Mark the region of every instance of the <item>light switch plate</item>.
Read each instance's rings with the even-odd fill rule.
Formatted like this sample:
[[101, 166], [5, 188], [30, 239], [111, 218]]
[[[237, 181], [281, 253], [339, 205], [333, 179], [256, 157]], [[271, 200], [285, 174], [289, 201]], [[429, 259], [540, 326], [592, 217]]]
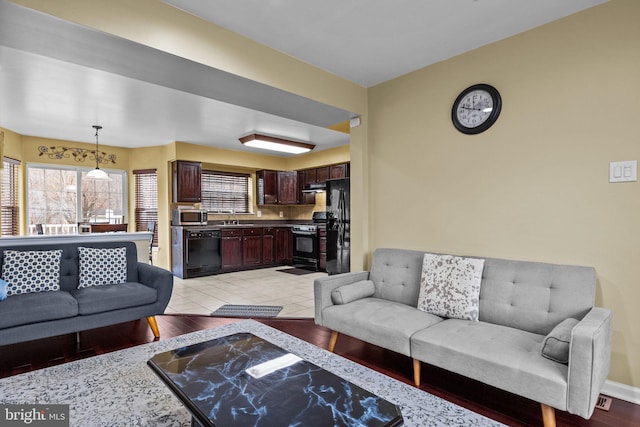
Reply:
[[630, 161], [610, 162], [610, 167], [609, 182], [613, 183], [616, 182], [633, 182], [637, 181], [637, 160]]

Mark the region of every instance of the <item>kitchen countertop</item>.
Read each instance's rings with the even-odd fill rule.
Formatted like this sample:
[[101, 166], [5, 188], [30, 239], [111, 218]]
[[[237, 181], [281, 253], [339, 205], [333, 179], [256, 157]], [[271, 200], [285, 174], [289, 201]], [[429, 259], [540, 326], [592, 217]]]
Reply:
[[210, 222], [206, 225], [194, 225], [172, 226], [173, 227], [179, 227], [189, 229], [203, 230], [232, 228], [273, 227], [291, 227], [295, 225], [306, 224], [313, 224], [313, 220], [281, 220], [272, 221], [264, 220], [266, 221], [245, 222], [241, 222], [238, 224], [233, 224], [225, 225], [220, 221]]

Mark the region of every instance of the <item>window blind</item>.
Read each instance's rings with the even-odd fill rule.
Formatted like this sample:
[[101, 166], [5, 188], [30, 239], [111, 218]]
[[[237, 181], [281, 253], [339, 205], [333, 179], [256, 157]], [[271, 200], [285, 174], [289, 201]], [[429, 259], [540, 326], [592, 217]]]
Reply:
[[[149, 230], [149, 224], [155, 222], [157, 225], [158, 217], [157, 176], [157, 169], [148, 169], [144, 170], [134, 170], [133, 173], [135, 177], [135, 217], [136, 231], [145, 231]], [[156, 226], [153, 238], [153, 247], [158, 247], [158, 227]]]
[[0, 190], [1, 194], [1, 235], [19, 235], [19, 216], [18, 185], [20, 161], [5, 157], [3, 159], [3, 168], [1, 176], [1, 186]]
[[250, 174], [233, 173], [208, 170], [202, 170], [201, 207], [213, 213], [226, 213], [233, 211], [236, 213], [249, 213], [249, 184]]

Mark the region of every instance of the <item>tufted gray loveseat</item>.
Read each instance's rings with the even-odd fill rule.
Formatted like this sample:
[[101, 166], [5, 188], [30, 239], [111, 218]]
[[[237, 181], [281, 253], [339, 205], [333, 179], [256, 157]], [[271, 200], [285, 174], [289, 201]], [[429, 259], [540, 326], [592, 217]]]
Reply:
[[[377, 249], [374, 255], [370, 272], [353, 272], [316, 279], [314, 283], [315, 305], [315, 322], [332, 330], [329, 348], [333, 352], [339, 332], [413, 358], [415, 384], [420, 385], [420, 366], [423, 361], [541, 403], [544, 426], [555, 426], [555, 408], [590, 419], [609, 369], [612, 313], [609, 309], [594, 307], [596, 278], [594, 268], [521, 261], [485, 258], [480, 291], [479, 321], [442, 318], [417, 309], [424, 252], [399, 249]], [[566, 318], [576, 318], [579, 322], [570, 331], [568, 363], [560, 363], [542, 356], [540, 351], [547, 335]], [[371, 291], [362, 293], [364, 281], [374, 282]]]
[[[139, 319], [146, 317], [155, 337], [160, 336], [154, 315], [163, 313], [170, 299], [173, 287], [173, 275], [167, 270], [138, 261], [136, 246], [134, 242], [102, 242], [102, 243], [18, 245], [14, 247], [4, 245], [0, 250], [0, 269], [3, 264], [5, 250], [21, 250], [40, 251], [58, 249], [63, 249], [60, 265], [60, 290], [13, 295], [0, 302], [0, 345], [4, 345], [101, 327]], [[127, 274], [126, 283], [91, 287], [78, 289], [79, 273], [79, 263], [78, 246], [97, 248], [126, 248]]]

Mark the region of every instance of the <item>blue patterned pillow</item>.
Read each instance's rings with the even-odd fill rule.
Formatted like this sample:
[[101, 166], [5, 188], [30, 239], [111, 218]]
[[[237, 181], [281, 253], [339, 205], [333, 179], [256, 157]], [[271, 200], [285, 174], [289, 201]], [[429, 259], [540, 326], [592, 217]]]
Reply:
[[100, 248], [78, 247], [79, 253], [79, 282], [78, 289], [94, 286], [125, 283], [127, 278], [126, 248]]
[[62, 254], [62, 250], [39, 251], [25, 251], [5, 250], [2, 271], [2, 279], [8, 282], [7, 291], [7, 296], [16, 295], [24, 293], [50, 291], [58, 291], [60, 288], [60, 262]]

